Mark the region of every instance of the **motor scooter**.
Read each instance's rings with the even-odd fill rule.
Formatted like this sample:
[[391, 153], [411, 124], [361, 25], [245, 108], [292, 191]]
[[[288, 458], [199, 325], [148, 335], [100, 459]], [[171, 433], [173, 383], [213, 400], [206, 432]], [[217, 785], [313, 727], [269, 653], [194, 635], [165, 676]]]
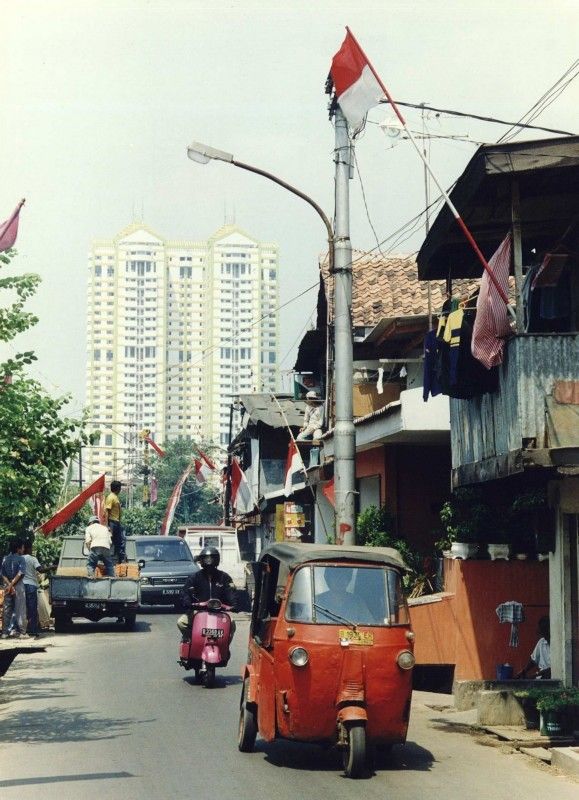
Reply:
[[230, 616], [227, 612], [232, 608], [223, 604], [217, 599], [211, 599], [205, 602], [193, 604], [192, 610], [196, 612], [193, 617], [193, 621], [190, 641], [181, 641], [179, 663], [187, 670], [194, 669], [196, 681], [201, 682], [207, 688], [212, 688], [215, 682], [215, 671], [217, 667], [226, 667], [230, 658], [230, 642], [232, 630], [232, 622]]

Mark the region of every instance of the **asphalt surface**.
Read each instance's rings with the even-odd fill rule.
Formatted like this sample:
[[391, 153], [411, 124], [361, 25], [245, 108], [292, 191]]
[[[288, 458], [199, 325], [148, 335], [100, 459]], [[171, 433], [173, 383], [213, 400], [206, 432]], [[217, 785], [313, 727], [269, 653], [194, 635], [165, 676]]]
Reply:
[[295, 800], [302, 797], [342, 799], [364, 795], [365, 800], [436, 798], [480, 800], [528, 800], [531, 796], [577, 800], [579, 791], [577, 783], [504, 748], [485, 746], [490, 741], [451, 729], [436, 720], [441, 714], [425, 704], [425, 695], [415, 696], [408, 744], [396, 747], [390, 759], [365, 780], [355, 781], [344, 778], [336, 752], [282, 741], [267, 744], [258, 739], [255, 754], [240, 754], [235, 743], [241, 685], [240, 670], [246, 651], [248, 615], [237, 615], [238, 627], [230, 666], [219, 674], [215, 689], [208, 690], [194, 684], [193, 677], [177, 664], [178, 639], [174, 613], [154, 612], [139, 616], [135, 632], [127, 633], [110, 624], [75, 623], [75, 634], [49, 637], [47, 653], [19, 657], [0, 683], [0, 799], [111, 800], [142, 800], [184, 797], [199, 800], [239, 799]]

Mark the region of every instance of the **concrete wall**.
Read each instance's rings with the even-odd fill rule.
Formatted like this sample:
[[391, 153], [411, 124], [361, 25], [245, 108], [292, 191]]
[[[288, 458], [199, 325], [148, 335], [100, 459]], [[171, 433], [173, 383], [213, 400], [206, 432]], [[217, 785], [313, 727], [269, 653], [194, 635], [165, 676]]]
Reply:
[[[410, 606], [411, 620], [416, 635], [415, 652], [418, 664], [455, 664], [455, 680], [494, 680], [497, 663], [510, 663], [516, 672], [525, 665], [537, 640], [537, 625], [539, 618], [549, 613], [548, 567], [547, 562], [529, 561], [486, 561], [445, 559], [445, 594], [432, 596], [430, 603], [427, 598], [420, 598], [419, 604]], [[496, 612], [497, 605], [510, 600], [515, 600], [524, 604], [526, 621], [519, 626], [519, 647], [509, 648], [510, 624], [500, 624]]]

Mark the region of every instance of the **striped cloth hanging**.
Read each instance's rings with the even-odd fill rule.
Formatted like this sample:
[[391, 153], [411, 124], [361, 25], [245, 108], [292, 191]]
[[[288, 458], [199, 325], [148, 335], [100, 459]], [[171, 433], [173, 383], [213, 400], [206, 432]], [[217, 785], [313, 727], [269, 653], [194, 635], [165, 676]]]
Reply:
[[[502, 363], [505, 339], [511, 332], [508, 316], [507, 306], [485, 270], [482, 276], [471, 345], [472, 355], [488, 369]], [[507, 295], [511, 255], [511, 236], [509, 232], [489, 261], [489, 265], [497, 281]]]

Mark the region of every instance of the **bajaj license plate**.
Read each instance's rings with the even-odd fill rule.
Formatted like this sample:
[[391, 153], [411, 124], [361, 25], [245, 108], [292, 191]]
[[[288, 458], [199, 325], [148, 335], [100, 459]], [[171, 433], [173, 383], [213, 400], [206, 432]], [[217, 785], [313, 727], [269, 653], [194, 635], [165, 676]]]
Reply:
[[202, 635], [211, 638], [222, 638], [224, 634], [223, 629], [211, 628], [202, 628]]
[[369, 631], [355, 631], [348, 629], [340, 629], [338, 633], [339, 640], [342, 642], [347, 642], [351, 644], [367, 646], [372, 646], [374, 643], [374, 634]]

